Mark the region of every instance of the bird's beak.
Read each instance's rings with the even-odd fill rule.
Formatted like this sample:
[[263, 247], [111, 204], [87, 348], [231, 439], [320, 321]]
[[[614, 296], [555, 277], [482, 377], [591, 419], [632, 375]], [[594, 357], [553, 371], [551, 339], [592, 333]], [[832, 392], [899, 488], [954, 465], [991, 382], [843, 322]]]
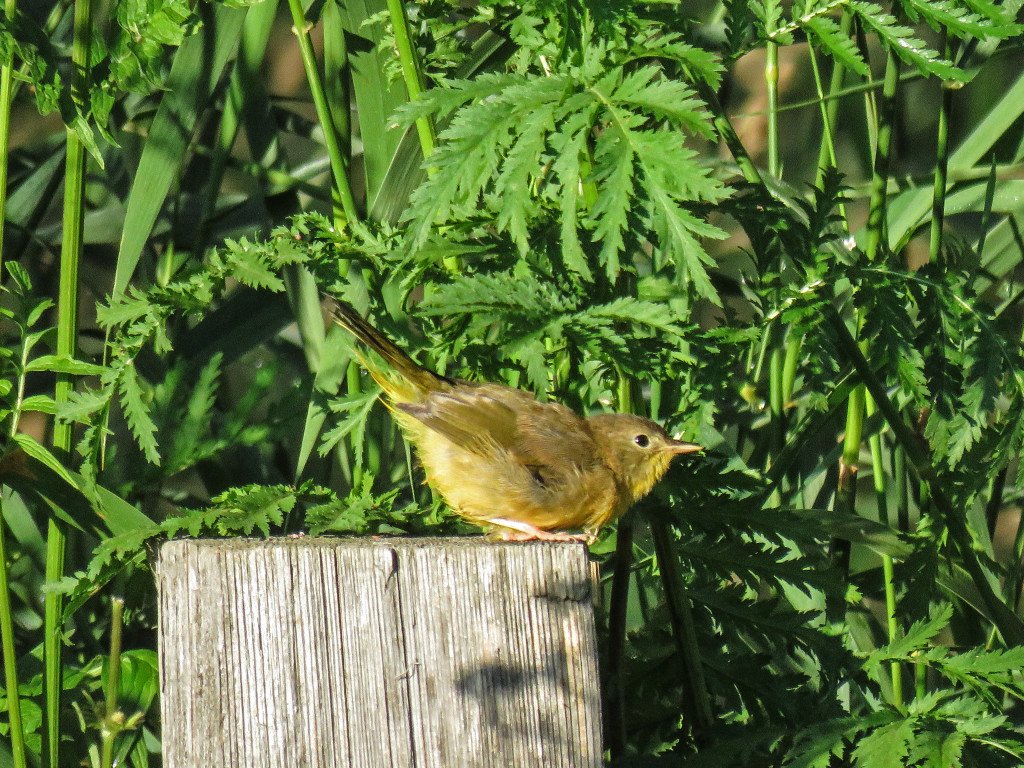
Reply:
[[685, 454], [702, 451], [703, 449], [701, 445], [673, 439], [668, 441], [665, 447], [665, 451], [672, 454]]

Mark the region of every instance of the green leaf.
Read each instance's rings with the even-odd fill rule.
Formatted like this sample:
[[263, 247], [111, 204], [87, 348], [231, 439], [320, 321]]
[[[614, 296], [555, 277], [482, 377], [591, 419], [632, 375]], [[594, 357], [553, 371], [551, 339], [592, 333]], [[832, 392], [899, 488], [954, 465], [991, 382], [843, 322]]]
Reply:
[[528, 253], [532, 233], [553, 206], [559, 211], [563, 262], [587, 279], [591, 271], [581, 244], [580, 230], [589, 230], [590, 241], [600, 244], [599, 260], [609, 280], [617, 280], [623, 254], [644, 246], [645, 240], [657, 241], [659, 266], [676, 265], [680, 282], [690, 280], [697, 294], [714, 300], [716, 295], [705, 270], [711, 261], [697, 238], [725, 236], [689, 212], [697, 203], [721, 200], [725, 190], [684, 144], [686, 133], [709, 136], [710, 120], [703, 105], [686, 85], [666, 75], [662, 65], [649, 64], [630, 70], [615, 64], [603, 43], [586, 47], [582, 64], [535, 76], [518, 77], [483, 75], [471, 82], [447, 82], [401, 113], [404, 121], [431, 109], [440, 115], [456, 110], [429, 162], [436, 172], [412, 195], [409, 246], [414, 251], [425, 244], [433, 227], [465, 216], [482, 198], [500, 232], [507, 232], [522, 254]]
[[115, 298], [119, 298], [131, 279], [167, 194], [179, 171], [200, 112], [204, 109], [230, 57], [235, 51], [246, 11], [217, 4], [210, 23], [206, 24], [199, 33], [186, 39], [176, 54], [166, 84], [166, 90], [150, 129], [127, 204], [112, 293]]
[[936, 31], [946, 31], [961, 38], [1006, 38], [1020, 33], [1023, 28], [1019, 25], [1005, 22], [1006, 18], [1000, 18], [991, 7], [985, 15], [979, 15], [969, 7], [963, 8], [960, 3], [949, 0], [905, 0], [904, 6], [914, 19], [919, 15]]
[[182, 469], [208, 454], [201, 450], [202, 438], [209, 432], [209, 415], [214, 409], [215, 399], [219, 384], [223, 354], [217, 353], [204, 366], [189, 394], [183, 418], [175, 420], [170, 449], [167, 453], [167, 465], [173, 471]]
[[813, 15], [796, 20], [805, 28], [809, 35], [831, 54], [841, 65], [862, 77], [868, 77], [869, 69], [860, 54], [855, 41], [847, 35], [843, 34], [838, 24], [828, 16], [822, 15]]
[[57, 411], [56, 403], [53, 398], [47, 395], [32, 395], [25, 398], [21, 403], [21, 411], [34, 411], [48, 414], [55, 415]]
[[896, 19], [875, 3], [858, 1], [847, 3], [847, 7], [861, 21], [866, 29], [873, 30], [887, 47], [895, 53], [902, 61], [915, 67], [924, 75], [933, 75], [946, 79], [958, 79], [963, 77], [963, 72], [933, 50], [926, 47], [925, 42], [913, 37], [913, 29], [897, 23]]
[[29, 435], [25, 433], [16, 433], [12, 438], [25, 452], [29, 456], [38, 461], [55, 473], [69, 485], [75, 488], [78, 487], [76, 480], [69, 470], [46, 448]]
[[904, 768], [904, 759], [909, 752], [910, 742], [914, 735], [913, 722], [909, 720], [901, 720], [875, 729], [861, 740], [853, 753], [854, 765], [858, 768]]
[[[927, 620], [920, 620], [913, 623], [903, 636], [871, 652], [865, 662], [864, 669], [870, 672], [876, 669], [882, 662], [890, 660], [912, 660], [912, 656], [922, 648], [949, 624], [952, 614], [952, 606], [947, 603], [935, 607]], [[945, 649], [935, 649], [937, 655], [945, 655]]]
[[63, 355], [44, 355], [31, 360], [25, 367], [25, 372], [44, 371], [83, 376], [100, 376], [107, 370], [104, 366], [90, 363]]
[[120, 399], [126, 420], [136, 440], [150, 463], [160, 464], [160, 456], [155, 436], [158, 428], [150, 415], [143, 389], [133, 364], [129, 363], [121, 369], [117, 382]]

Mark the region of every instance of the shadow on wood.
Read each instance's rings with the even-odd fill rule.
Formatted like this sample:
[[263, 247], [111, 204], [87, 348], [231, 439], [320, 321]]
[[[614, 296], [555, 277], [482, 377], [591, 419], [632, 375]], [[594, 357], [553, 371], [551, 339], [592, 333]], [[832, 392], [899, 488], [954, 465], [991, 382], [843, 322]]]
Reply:
[[581, 768], [601, 765], [600, 710], [590, 568], [585, 547], [563, 542], [490, 543], [478, 538], [408, 539], [360, 539], [178, 540], [163, 545], [158, 566], [164, 764], [168, 768], [242, 766], [485, 768], [491, 766]]

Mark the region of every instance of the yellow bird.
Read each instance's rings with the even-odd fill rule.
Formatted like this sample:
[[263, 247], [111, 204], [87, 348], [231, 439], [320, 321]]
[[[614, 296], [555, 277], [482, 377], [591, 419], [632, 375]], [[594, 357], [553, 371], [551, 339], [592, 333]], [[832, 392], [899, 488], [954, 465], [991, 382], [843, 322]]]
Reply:
[[[415, 448], [429, 483], [458, 515], [469, 521], [496, 531], [502, 539], [593, 540], [599, 528], [623, 514], [633, 503], [647, 494], [666, 472], [674, 456], [702, 450], [699, 445], [673, 439], [654, 421], [633, 415], [604, 414], [583, 418], [559, 403], [540, 403], [528, 392], [500, 384], [453, 379], [425, 369], [347, 305], [339, 302], [334, 308], [335, 320], [387, 363], [391, 369], [385, 372], [359, 357], [385, 393], [397, 423]], [[563, 531], [582, 529], [583, 534], [568, 534]]]

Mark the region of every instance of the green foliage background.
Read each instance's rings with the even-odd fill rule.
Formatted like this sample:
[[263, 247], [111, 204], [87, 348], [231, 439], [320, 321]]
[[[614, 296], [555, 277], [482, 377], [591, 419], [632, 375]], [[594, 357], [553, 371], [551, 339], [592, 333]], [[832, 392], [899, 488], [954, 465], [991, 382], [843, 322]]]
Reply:
[[342, 330], [325, 322], [322, 292], [349, 302], [425, 364], [454, 375], [507, 382], [590, 414], [608, 409], [646, 414], [709, 449], [700, 459], [676, 463], [663, 484], [592, 546], [605, 584], [601, 621], [606, 756], [613, 765], [960, 766], [1022, 765], [1022, 463], [1024, 396], [1020, 271], [1024, 87], [1018, 0], [825, 0], [652, 3], [545, 0], [459, 4], [373, 0], [80, 0], [27, 4], [6, 0], [0, 26], [0, 138], [8, 163], [0, 184], [3, 280], [0, 415], [3, 419], [0, 623], [4, 656], [0, 765], [157, 765], [160, 752], [151, 550], [164, 536], [472, 532], [432, 498]]

